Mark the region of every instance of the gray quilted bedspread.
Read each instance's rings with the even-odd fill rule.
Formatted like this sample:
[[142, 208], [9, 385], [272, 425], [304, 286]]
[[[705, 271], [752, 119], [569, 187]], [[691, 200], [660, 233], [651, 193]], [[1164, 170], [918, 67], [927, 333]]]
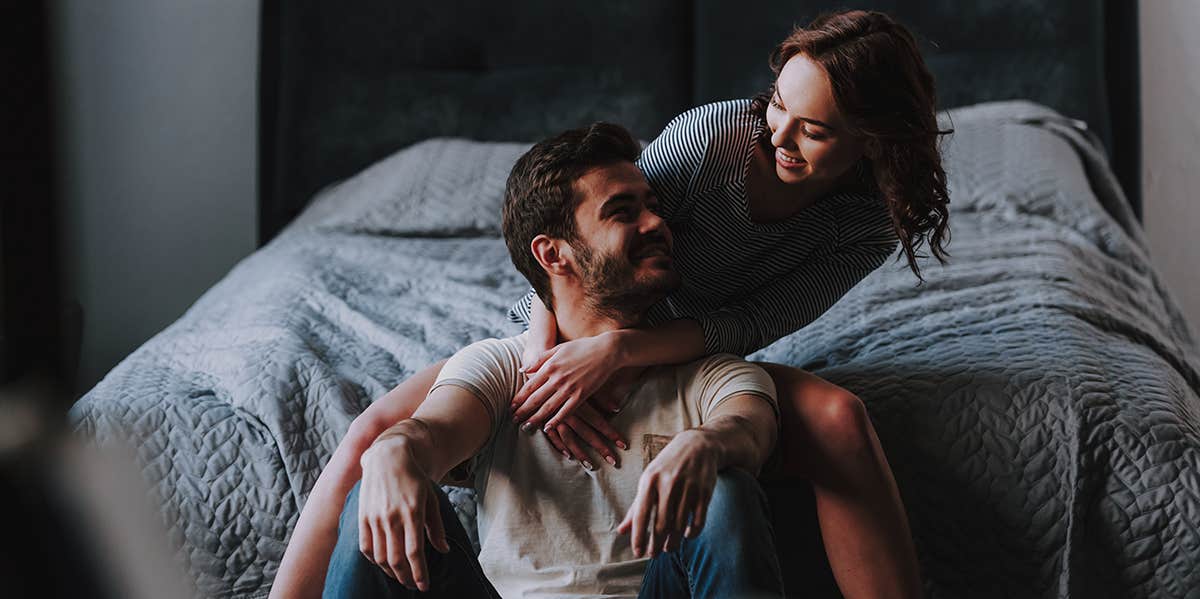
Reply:
[[[810, 369], [858, 394], [867, 404], [904, 496], [930, 597], [1200, 597], [1200, 362], [1196, 343], [1150, 264], [1144, 241], [1103, 160], [1079, 126], [1033, 103], [1011, 102], [955, 110], [945, 150], [952, 195], [952, 262], [926, 266], [927, 283], [918, 286], [902, 262], [885, 264], [813, 324], [754, 356]], [[416, 370], [479, 338], [513, 334], [504, 311], [526, 288], [496, 236], [416, 237], [350, 227], [320, 226], [308, 218], [241, 262], [176, 322], [128, 357], [73, 407], [75, 428], [100, 444], [123, 439], [135, 446], [145, 475], [162, 500], [162, 519], [200, 594], [215, 597], [265, 596], [306, 495], [350, 422], [370, 401]], [[502, 161], [476, 174], [490, 190], [502, 185], [508, 164]], [[473, 515], [469, 493], [455, 496], [466, 521]], [[455, 192], [437, 183], [429, 193]]]

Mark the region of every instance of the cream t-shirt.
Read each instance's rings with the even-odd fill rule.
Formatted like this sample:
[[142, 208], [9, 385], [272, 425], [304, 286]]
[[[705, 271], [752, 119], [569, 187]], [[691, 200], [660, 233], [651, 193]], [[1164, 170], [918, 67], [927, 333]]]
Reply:
[[503, 598], [637, 597], [648, 559], [633, 556], [628, 535], [619, 535], [616, 530], [636, 496], [637, 484], [644, 468], [678, 432], [701, 425], [716, 406], [734, 395], [747, 394], [764, 399], [778, 415], [774, 383], [764, 370], [733, 355], [716, 354], [685, 365], [652, 367], [644, 372], [632, 388], [620, 412], [610, 420], [615, 429], [628, 437], [630, 448], [620, 453], [620, 469], [594, 458], [598, 470], [588, 472], [577, 462], [566, 460], [541, 433], [523, 434], [511, 421], [510, 402], [526, 378], [518, 369], [526, 333], [511, 338], [482, 340], [460, 351], [446, 363], [432, 389], [447, 385], [463, 387], [480, 399], [492, 419], [491, 436], [475, 461], [473, 483], [477, 493], [482, 569]]

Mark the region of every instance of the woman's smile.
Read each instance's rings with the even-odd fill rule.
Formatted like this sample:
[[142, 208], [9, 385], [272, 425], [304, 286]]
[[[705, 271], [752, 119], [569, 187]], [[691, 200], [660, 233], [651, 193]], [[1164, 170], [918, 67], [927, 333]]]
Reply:
[[775, 153], [776, 162], [783, 168], [788, 169], [800, 169], [808, 163], [801, 159], [789, 155], [781, 148], [776, 148]]

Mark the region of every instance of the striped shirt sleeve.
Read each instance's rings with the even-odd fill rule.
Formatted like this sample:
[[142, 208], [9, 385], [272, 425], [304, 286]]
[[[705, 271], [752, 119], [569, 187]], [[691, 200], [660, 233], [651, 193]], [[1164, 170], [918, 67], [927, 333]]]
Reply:
[[657, 196], [660, 216], [670, 224], [687, 211], [688, 204], [694, 196], [696, 181], [710, 142], [711, 133], [707, 127], [698, 127], [694, 109], [675, 117], [657, 138], [644, 149], [637, 163]]
[[795, 268], [787, 275], [760, 288], [746, 298], [709, 313], [689, 316], [697, 320], [702, 327], [706, 353], [728, 353], [744, 356], [763, 348], [777, 340], [804, 327], [821, 315], [865, 277], [884, 263], [898, 244], [889, 222], [886, 227], [868, 227], [858, 239], [839, 244], [830, 251], [815, 256]]
[[537, 298], [535, 290], [531, 287], [510, 309], [508, 313], [508, 320], [514, 323], [523, 325], [528, 328], [531, 316], [532, 302]]

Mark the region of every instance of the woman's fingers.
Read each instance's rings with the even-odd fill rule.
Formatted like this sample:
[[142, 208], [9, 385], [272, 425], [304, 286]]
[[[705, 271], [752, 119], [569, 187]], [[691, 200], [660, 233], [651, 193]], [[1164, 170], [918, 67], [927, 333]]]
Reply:
[[[557, 390], [554, 385], [548, 383], [549, 375], [540, 373], [525, 383], [512, 405], [516, 407], [512, 410], [515, 422], [522, 422], [528, 420], [530, 416], [544, 408], [544, 404]], [[530, 392], [521, 397], [528, 387]]]
[[566, 426], [585, 441], [589, 446], [607, 462], [611, 465], [616, 466], [619, 464], [616, 453], [613, 451], [609, 441], [595, 430], [592, 425], [580, 419], [576, 416], [572, 416], [567, 418], [562, 426]]
[[542, 426], [543, 421], [547, 426], [552, 427], [562, 423], [566, 418], [571, 416], [587, 399], [572, 389], [564, 391], [563, 396], [565, 399], [560, 407], [556, 409], [549, 409], [545, 405], [531, 421], [535, 426]]
[[585, 444], [582, 441], [571, 428], [565, 425], [561, 425], [551, 430], [558, 433], [567, 447], [570, 455], [570, 459], [578, 461], [586, 467], [591, 464], [590, 457], [585, 448]]
[[[569, 414], [572, 408], [568, 408], [574, 398], [571, 394], [574, 390], [566, 388], [560, 388], [548, 399], [542, 405], [537, 411], [527, 419], [527, 424], [536, 428], [552, 428], [561, 422], [561, 417]], [[550, 424], [552, 415], [556, 421]], [[575, 401], [576, 406], [579, 401]]]
[[575, 410], [575, 416], [580, 418], [593, 427], [596, 431], [607, 439], [620, 450], [628, 450], [628, 441], [611, 425], [607, 419], [598, 412], [589, 403], [584, 402]]
[[546, 436], [553, 447], [567, 459], [571, 459], [571, 454], [564, 442], [558, 428], [545, 431]]
[[522, 370], [527, 374], [538, 370], [556, 351], [557, 347], [553, 347], [535, 354], [532, 360], [527, 363], [522, 365]]

